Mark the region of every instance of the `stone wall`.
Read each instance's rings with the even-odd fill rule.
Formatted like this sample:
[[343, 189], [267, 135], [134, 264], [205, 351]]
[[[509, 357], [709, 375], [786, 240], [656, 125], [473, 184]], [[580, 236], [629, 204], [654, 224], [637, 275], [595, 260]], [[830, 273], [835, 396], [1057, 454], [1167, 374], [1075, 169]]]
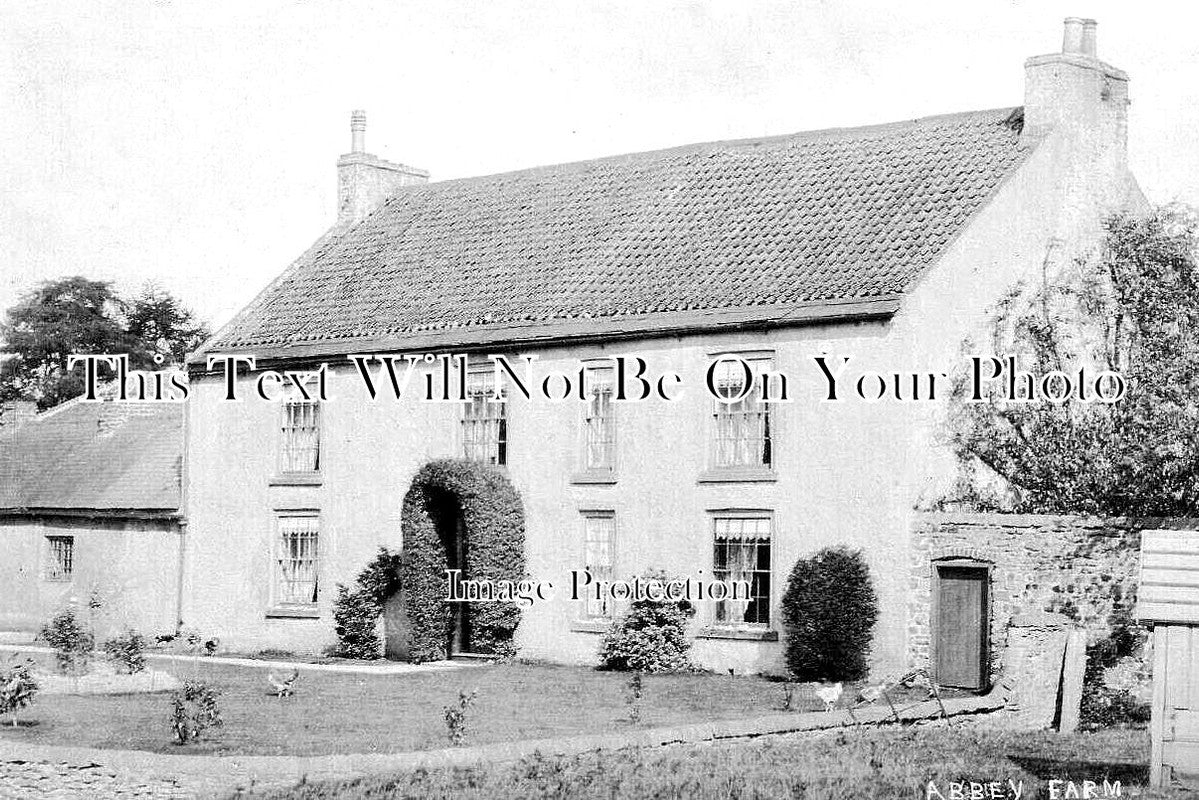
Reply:
[[1021, 614], [1060, 613], [1088, 631], [1088, 639], [1093, 642], [1109, 634], [1112, 616], [1130, 611], [1135, 603], [1141, 530], [1156, 528], [1199, 529], [1199, 520], [1168, 519], [1091, 518], [1042, 515], [928, 513], [915, 517], [911, 538], [908, 613], [908, 662], [913, 666], [928, 666], [932, 652], [931, 613], [934, 563], [944, 559], [973, 560], [990, 567], [990, 663], [993, 680], [1001, 671], [1012, 619]]

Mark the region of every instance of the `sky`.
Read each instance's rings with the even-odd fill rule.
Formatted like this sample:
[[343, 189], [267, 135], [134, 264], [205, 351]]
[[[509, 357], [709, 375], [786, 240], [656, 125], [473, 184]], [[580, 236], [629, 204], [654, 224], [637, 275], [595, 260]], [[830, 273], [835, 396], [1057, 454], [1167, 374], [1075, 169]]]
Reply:
[[626, 0], [427, 0], [272, 0], [228, 2], [221, 0], [1, 0], [0, 5], [0, 151], [5, 154], [0, 191], [0, 309], [43, 280], [77, 274], [113, 282], [128, 293], [151, 281], [176, 294], [212, 325], [222, 325], [335, 221], [336, 157], [350, 148], [350, 110], [366, 109], [368, 152], [429, 170], [434, 181], [682, 144], [887, 121], [1022, 103], [1024, 58], [1059, 50], [1064, 16], [1097, 18], [1099, 57], [1131, 74], [1130, 162], [1151, 202], [1199, 202], [1199, 43], [1195, 4], [1039, 0], [905, 3], [856, 0]]

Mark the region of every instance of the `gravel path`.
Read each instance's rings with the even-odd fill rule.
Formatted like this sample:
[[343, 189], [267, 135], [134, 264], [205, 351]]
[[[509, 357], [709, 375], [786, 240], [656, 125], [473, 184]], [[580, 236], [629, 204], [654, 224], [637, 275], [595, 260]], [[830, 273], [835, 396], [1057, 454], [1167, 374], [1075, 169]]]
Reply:
[[100, 800], [135, 798], [171, 800], [200, 797], [198, 792], [186, 789], [173, 779], [156, 779], [134, 780], [100, 764], [14, 760], [0, 762], [0, 797], [4, 800], [26, 800], [32, 798], [50, 798], [66, 800], [70, 798], [93, 798]]

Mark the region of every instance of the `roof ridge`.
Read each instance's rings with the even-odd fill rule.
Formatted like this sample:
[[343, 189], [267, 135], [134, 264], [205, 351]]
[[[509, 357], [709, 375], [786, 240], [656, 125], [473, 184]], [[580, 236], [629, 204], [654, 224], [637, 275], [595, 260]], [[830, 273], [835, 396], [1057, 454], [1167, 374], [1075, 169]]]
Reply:
[[886, 132], [894, 129], [967, 117], [1006, 114], [1010, 117], [1024, 106], [1004, 106], [994, 108], [945, 113], [857, 126], [837, 126], [764, 136], [709, 140], [661, 148], [598, 156], [591, 158], [522, 167], [514, 169], [459, 177], [406, 186], [386, 200], [387, 205], [407, 194], [422, 193], [450, 185], [480, 181], [491, 179], [607, 163], [680, 154], [723, 146], [734, 147], [780, 143], [786, 141], [811, 141], [834, 136], [863, 135]]

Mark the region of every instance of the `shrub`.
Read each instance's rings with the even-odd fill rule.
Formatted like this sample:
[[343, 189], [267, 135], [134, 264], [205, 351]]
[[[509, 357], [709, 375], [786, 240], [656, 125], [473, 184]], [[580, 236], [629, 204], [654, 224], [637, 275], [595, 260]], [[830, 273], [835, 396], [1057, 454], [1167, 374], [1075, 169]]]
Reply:
[[172, 705], [171, 724], [178, 744], [185, 744], [199, 739], [204, 730], [223, 725], [218, 703], [219, 691], [202, 681], [187, 681], [181, 688], [174, 691], [172, 695]]
[[102, 647], [110, 660], [123, 669], [128, 674], [134, 674], [145, 670], [145, 656], [146, 640], [142, 635], [132, 630], [127, 631], [106, 641]]
[[[694, 668], [689, 655], [691, 644], [686, 634], [687, 622], [696, 613], [688, 601], [654, 600], [644, 598], [633, 601], [627, 612], [612, 623], [602, 640], [599, 654], [602, 668], [653, 673], [688, 671]], [[656, 581], [664, 583], [668, 580], [664, 573], [650, 571], [642, 578], [643, 582]]]
[[87, 671], [91, 663], [95, 641], [92, 633], [80, 624], [74, 606], [68, 606], [54, 616], [50, 622], [41, 629], [40, 635], [54, 651], [59, 670], [65, 674], [80, 674]]
[[792, 674], [800, 681], [851, 681], [864, 678], [868, 672], [867, 657], [871, 646], [872, 630], [877, 618], [877, 601], [867, 566], [861, 553], [842, 546], [822, 549], [812, 556], [798, 560], [791, 572], [782, 602], [782, 613], [786, 636], [786, 663]]
[[12, 727], [17, 727], [16, 713], [23, 708], [31, 705], [39, 687], [32, 673], [34, 663], [30, 658], [17, 662], [10, 658], [8, 665], [0, 670], [0, 714], [10, 714]]
[[[428, 463], [417, 473], [404, 499], [401, 518], [404, 547], [400, 568], [405, 611], [409, 625], [409, 657], [416, 662], [446, 658], [451, 613], [445, 598], [445, 571], [449, 564], [445, 546], [433, 517], [439, 497], [449, 494], [458, 502], [470, 554], [470, 570], [474, 578], [518, 582], [525, 579], [525, 518], [520, 496], [504, 474], [494, 467], [459, 459], [444, 459]], [[521, 611], [514, 602], [469, 603], [468, 610], [473, 649], [479, 652], [510, 654]]]
[[1102, 728], [1139, 726], [1150, 722], [1151, 706], [1139, 700], [1127, 689], [1108, 686], [1106, 682], [1106, 671], [1122, 659], [1136, 654], [1141, 648], [1140, 629], [1127, 614], [1112, 614], [1113, 627], [1108, 637], [1087, 647], [1083, 692], [1080, 710], [1080, 728], [1085, 731], [1094, 731]]
[[640, 722], [642, 714], [642, 702], [644, 695], [644, 684], [642, 672], [634, 672], [629, 681], [626, 692], [626, 703], [629, 709], [628, 717], [629, 723], [636, 724]]
[[464, 690], [460, 690], [457, 704], [445, 706], [443, 711], [447, 726], [447, 734], [451, 745], [460, 746], [465, 742], [467, 717], [468, 712], [478, 693], [478, 688], [468, 693]]
[[399, 569], [400, 557], [382, 546], [377, 555], [357, 576], [355, 587], [351, 589], [341, 584], [337, 584], [337, 594], [333, 607], [333, 612], [338, 643], [333, 652], [340, 657], [363, 659], [376, 659], [380, 657], [381, 644], [376, 629], [378, 620], [387, 601], [399, 588]]

